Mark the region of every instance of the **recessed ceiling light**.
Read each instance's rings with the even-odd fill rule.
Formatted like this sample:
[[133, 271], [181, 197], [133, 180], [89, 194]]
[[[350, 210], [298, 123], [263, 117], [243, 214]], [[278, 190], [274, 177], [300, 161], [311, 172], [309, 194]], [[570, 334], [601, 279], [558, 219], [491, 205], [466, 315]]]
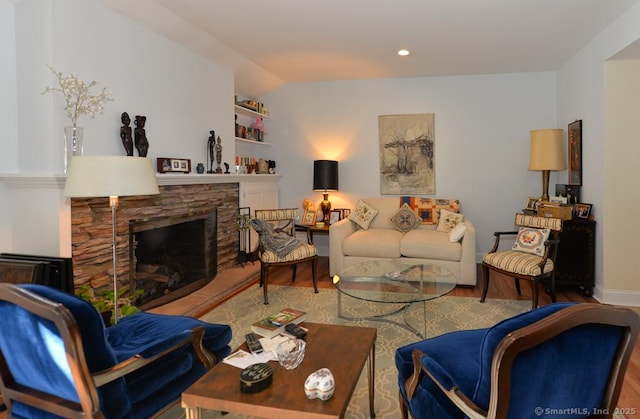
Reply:
[[411, 53], [409, 51], [405, 49], [402, 49], [397, 52], [397, 54], [401, 56], [407, 56]]

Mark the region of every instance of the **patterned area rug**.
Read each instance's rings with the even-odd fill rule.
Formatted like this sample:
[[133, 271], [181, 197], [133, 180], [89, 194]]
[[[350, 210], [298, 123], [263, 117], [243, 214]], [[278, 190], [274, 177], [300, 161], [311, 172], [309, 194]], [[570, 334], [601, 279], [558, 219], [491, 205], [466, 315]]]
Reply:
[[[376, 327], [378, 331], [376, 346], [375, 397], [375, 409], [377, 417], [388, 419], [401, 418], [397, 393], [397, 375], [394, 362], [395, 348], [420, 340], [415, 334], [404, 328], [392, 323], [367, 320], [346, 320], [337, 317], [337, 291], [333, 289], [322, 289], [315, 295], [312, 289], [304, 287], [269, 286], [269, 305], [262, 304], [262, 289], [257, 286], [253, 286], [201, 317], [207, 322], [231, 325], [234, 334], [231, 345], [234, 349], [244, 341], [244, 334], [250, 331], [250, 325], [257, 320], [283, 308], [290, 307], [306, 311], [308, 322]], [[426, 337], [437, 336], [450, 331], [488, 327], [501, 320], [530, 309], [530, 302], [522, 301], [489, 299], [483, 305], [478, 298], [450, 297], [445, 296], [426, 303]], [[385, 313], [401, 307], [400, 305], [373, 303], [342, 296], [342, 314], [351, 317], [363, 317]], [[345, 418], [369, 418], [366, 371], [365, 367], [346, 413]], [[424, 328], [422, 304], [413, 304], [406, 313], [408, 323], [422, 332]], [[178, 405], [164, 414], [162, 418], [184, 418], [184, 412]], [[385, 318], [404, 324], [404, 311]], [[214, 418], [221, 417], [219, 412], [203, 411], [203, 418]], [[247, 410], [246, 415], [226, 414], [224, 418], [250, 418], [251, 412]], [[317, 399], [309, 403], [319, 403]]]

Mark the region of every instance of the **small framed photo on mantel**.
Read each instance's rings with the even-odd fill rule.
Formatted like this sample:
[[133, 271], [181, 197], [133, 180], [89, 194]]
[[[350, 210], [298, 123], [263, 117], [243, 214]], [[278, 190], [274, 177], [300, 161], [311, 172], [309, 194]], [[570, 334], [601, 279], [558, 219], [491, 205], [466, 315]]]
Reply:
[[187, 174], [191, 172], [191, 163], [190, 159], [168, 158], [163, 157], [159, 157], [157, 160], [157, 169], [158, 173], [167, 173], [176, 172], [183, 173]]

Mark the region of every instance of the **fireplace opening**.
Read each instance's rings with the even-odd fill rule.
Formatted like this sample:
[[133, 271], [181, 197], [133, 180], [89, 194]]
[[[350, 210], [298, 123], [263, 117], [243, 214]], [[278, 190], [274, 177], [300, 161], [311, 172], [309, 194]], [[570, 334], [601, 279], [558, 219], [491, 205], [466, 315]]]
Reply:
[[213, 280], [217, 273], [217, 209], [195, 212], [182, 215], [175, 215], [135, 220], [129, 221], [130, 289], [143, 291], [137, 305], [144, 310], [159, 306], [189, 294]]

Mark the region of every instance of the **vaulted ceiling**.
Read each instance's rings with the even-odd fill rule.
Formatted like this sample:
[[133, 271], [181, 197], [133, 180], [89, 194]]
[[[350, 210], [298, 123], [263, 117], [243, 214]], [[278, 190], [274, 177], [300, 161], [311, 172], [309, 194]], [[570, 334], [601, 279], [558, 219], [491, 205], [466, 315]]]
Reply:
[[[106, 5], [176, 41], [235, 69], [236, 91], [248, 95], [259, 96], [285, 83], [316, 81], [549, 71], [555, 70], [639, 0], [271, 0], [102, 0]], [[398, 57], [397, 51], [402, 48], [410, 50], [408, 57]]]

